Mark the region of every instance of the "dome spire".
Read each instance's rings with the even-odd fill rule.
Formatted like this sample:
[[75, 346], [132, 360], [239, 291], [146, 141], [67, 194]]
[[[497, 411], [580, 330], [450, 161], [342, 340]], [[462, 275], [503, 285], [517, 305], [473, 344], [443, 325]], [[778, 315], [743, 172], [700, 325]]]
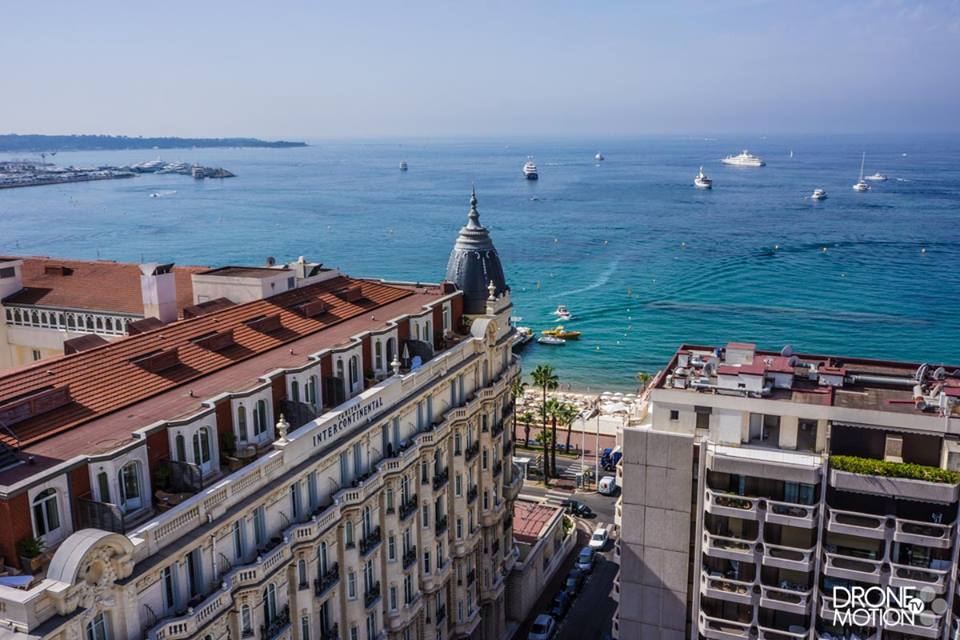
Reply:
[[488, 286], [492, 283], [495, 297], [502, 295], [508, 289], [497, 252], [490, 237], [489, 231], [480, 222], [475, 188], [471, 190], [470, 207], [467, 224], [461, 228], [448, 261], [446, 276], [446, 280], [455, 284], [464, 294], [464, 312], [470, 314], [484, 315], [489, 294]]
[[470, 202], [470, 210], [468, 214], [468, 221], [467, 228], [476, 229], [483, 228], [479, 221], [479, 214], [477, 208], [477, 198], [474, 184], [472, 191]]

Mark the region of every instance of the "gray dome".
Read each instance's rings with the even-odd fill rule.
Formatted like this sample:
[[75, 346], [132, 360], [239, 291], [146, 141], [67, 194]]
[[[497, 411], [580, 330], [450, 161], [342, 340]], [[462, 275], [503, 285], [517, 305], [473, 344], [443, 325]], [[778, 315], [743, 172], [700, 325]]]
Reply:
[[499, 257], [490, 237], [488, 230], [480, 224], [475, 190], [470, 201], [471, 206], [466, 226], [462, 227], [448, 261], [446, 273], [446, 280], [454, 283], [463, 292], [464, 302], [464, 312], [468, 314], [485, 314], [485, 304], [489, 294], [488, 287], [490, 282], [494, 283], [495, 293], [498, 297], [508, 290]]

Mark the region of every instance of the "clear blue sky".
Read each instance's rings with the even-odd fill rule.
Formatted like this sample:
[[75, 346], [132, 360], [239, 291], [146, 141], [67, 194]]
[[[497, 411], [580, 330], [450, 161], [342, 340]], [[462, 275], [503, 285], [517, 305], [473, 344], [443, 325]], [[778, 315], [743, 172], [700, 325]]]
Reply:
[[0, 15], [0, 132], [159, 135], [248, 135], [289, 138], [394, 136], [574, 135], [757, 132], [960, 132], [960, 2], [840, 1], [569, 2], [555, 1], [430, 2], [364, 1], [331, 2], [53, 1], [4, 3]]

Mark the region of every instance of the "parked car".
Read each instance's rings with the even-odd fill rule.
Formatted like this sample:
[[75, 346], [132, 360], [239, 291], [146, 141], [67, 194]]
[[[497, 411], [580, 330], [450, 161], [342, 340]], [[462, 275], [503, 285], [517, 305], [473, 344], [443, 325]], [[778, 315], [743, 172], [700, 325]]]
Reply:
[[562, 591], [554, 597], [551, 608], [550, 614], [554, 619], [558, 620], [564, 617], [570, 608], [573, 601], [573, 596], [566, 591]]
[[606, 448], [602, 451], [600, 463], [601, 467], [606, 471], [614, 471], [618, 463], [622, 457], [622, 452], [619, 446], [615, 448]]
[[591, 573], [596, 558], [594, 549], [589, 546], [583, 548], [579, 553], [576, 565], [576, 568], [585, 573]]
[[550, 640], [554, 635], [556, 631], [556, 623], [554, 618], [547, 614], [539, 614], [535, 620], [528, 635], [528, 640]]
[[604, 476], [600, 481], [598, 487], [598, 493], [605, 495], [614, 495], [617, 489], [616, 478], [613, 476]]
[[594, 531], [589, 542], [589, 546], [591, 549], [602, 550], [606, 545], [609, 538], [609, 533], [605, 525], [599, 525]]
[[575, 567], [568, 572], [564, 588], [571, 596], [575, 596], [580, 590], [582, 586], [584, 578], [583, 572]]
[[586, 505], [573, 499], [562, 500], [561, 505], [564, 509], [565, 513], [583, 518], [589, 518], [595, 515], [593, 511]]

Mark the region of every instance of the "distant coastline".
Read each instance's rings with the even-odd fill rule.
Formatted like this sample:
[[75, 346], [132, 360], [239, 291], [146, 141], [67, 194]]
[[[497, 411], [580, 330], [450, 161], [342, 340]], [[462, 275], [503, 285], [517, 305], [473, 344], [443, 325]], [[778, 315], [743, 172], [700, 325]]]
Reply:
[[99, 135], [78, 135], [0, 134], [0, 152], [43, 152], [145, 149], [207, 148], [230, 147], [285, 148], [308, 146], [304, 141], [269, 141], [252, 138], [191, 138], [169, 137], [138, 137]]

